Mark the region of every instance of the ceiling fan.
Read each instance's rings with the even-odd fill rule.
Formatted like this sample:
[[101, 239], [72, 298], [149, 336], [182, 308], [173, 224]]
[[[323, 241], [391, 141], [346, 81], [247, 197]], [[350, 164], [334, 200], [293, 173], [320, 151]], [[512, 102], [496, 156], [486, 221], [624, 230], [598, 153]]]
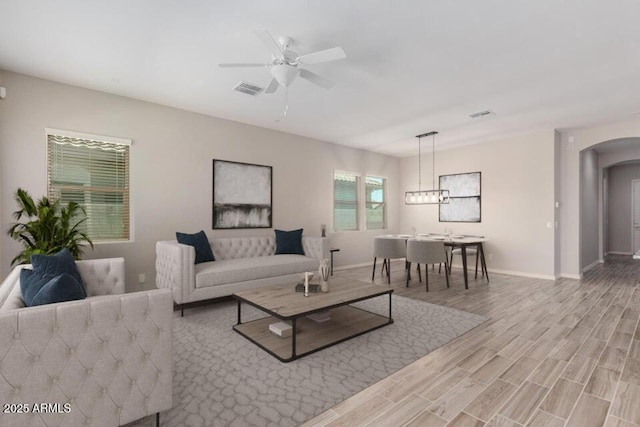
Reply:
[[298, 76], [326, 89], [331, 89], [336, 83], [304, 68], [300, 68], [301, 65], [310, 65], [342, 59], [347, 57], [341, 47], [337, 47], [302, 55], [290, 49], [293, 44], [293, 38], [286, 36], [280, 36], [277, 42], [267, 30], [258, 30], [254, 32], [262, 41], [272, 54], [272, 59], [270, 63], [219, 63], [218, 67], [225, 68], [264, 67], [269, 68], [273, 77], [263, 93], [274, 93], [280, 85], [286, 89]]

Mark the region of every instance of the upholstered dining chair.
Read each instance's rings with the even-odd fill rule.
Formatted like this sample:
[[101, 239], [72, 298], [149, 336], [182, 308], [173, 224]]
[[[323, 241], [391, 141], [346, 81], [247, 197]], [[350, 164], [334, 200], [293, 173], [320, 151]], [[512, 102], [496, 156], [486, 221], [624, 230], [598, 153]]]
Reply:
[[372, 282], [375, 277], [376, 262], [378, 258], [383, 258], [383, 264], [381, 272], [384, 273], [386, 268], [386, 272], [388, 283], [390, 284], [390, 259], [406, 258], [406, 239], [390, 236], [379, 236], [374, 239], [374, 259], [372, 275]]
[[[479, 256], [478, 255], [478, 251], [476, 248], [468, 247], [466, 251], [467, 256], [475, 256], [475, 279], [477, 279], [478, 267]], [[453, 261], [453, 256], [462, 254], [460, 248], [454, 248], [450, 251], [449, 270], [450, 272]], [[464, 235], [465, 238], [484, 238], [484, 236], [474, 235]], [[486, 274], [485, 267], [481, 262], [481, 274], [483, 278]]]
[[410, 239], [407, 241], [406, 256], [408, 266], [406, 286], [409, 286], [411, 263], [416, 262], [418, 266], [419, 281], [422, 281], [420, 264], [425, 264], [425, 281], [426, 291], [429, 292], [428, 269], [428, 264], [445, 263], [445, 274], [447, 287], [449, 287], [449, 272], [447, 255], [443, 241], [434, 241]]

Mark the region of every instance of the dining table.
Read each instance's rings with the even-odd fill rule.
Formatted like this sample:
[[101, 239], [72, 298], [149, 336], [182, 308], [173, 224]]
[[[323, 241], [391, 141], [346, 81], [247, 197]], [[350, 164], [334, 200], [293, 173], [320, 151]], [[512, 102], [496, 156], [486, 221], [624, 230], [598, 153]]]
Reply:
[[[484, 252], [483, 244], [490, 240], [484, 237], [464, 235], [449, 235], [426, 233], [416, 234], [415, 238], [420, 240], [443, 241], [445, 246], [452, 249], [459, 248], [461, 252], [465, 289], [469, 289], [468, 284], [467, 257], [467, 248], [476, 248], [479, 259], [486, 275], [487, 282], [490, 282]], [[397, 235], [380, 236], [380, 237], [391, 238], [395, 238], [407, 240], [413, 237], [410, 235], [401, 234]]]
[[450, 236], [446, 235], [428, 234], [419, 234], [415, 237], [419, 240], [432, 240], [443, 241], [445, 246], [452, 248], [450, 249], [460, 248], [463, 267], [463, 273], [465, 289], [468, 289], [467, 253], [467, 248], [471, 247], [476, 248], [479, 259], [486, 275], [487, 282], [490, 282], [485, 258], [483, 244], [489, 240], [484, 237], [476, 236], [454, 235]]

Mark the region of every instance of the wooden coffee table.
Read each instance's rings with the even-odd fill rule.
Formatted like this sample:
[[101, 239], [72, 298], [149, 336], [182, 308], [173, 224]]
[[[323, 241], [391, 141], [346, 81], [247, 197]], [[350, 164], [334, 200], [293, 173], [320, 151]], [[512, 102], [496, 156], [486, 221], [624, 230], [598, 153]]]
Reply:
[[[233, 295], [237, 301], [238, 313], [237, 324], [233, 326], [234, 330], [282, 362], [289, 362], [299, 358], [392, 323], [392, 297], [393, 289], [363, 282], [332, 280], [330, 293], [310, 293], [308, 298], [301, 292], [294, 292], [295, 284], [261, 288], [238, 292]], [[349, 304], [388, 294], [388, 315], [379, 314], [349, 305]], [[248, 304], [270, 315], [269, 317], [242, 323], [241, 308], [243, 303]], [[292, 326], [292, 335], [286, 338], [282, 338], [269, 331], [269, 324], [284, 320]], [[331, 319], [322, 323], [318, 323], [306, 317], [311, 314], [321, 312], [330, 310]]]

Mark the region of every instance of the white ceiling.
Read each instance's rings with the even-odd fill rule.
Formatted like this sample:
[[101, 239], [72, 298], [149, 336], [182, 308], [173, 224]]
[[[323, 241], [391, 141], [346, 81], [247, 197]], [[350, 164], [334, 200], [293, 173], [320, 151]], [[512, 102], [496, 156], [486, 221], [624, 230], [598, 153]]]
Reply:
[[[446, 148], [535, 130], [587, 126], [628, 117], [640, 109], [640, 3], [636, 0], [548, 0], [526, 1], [500, 0], [406, 0], [402, 1], [356, 0], [347, 1], [297, 0], [198, 1], [154, 0], [0, 0], [0, 68], [76, 85], [397, 156], [416, 155], [415, 135], [432, 130], [441, 131], [435, 145]], [[307, 67], [337, 83], [330, 92], [299, 79], [289, 89], [289, 114], [282, 117], [283, 91], [255, 98], [230, 90], [241, 79], [264, 86], [271, 80], [267, 69], [218, 69], [217, 62], [268, 62], [269, 53], [253, 33], [254, 29], [269, 29], [275, 37], [286, 34], [296, 40], [295, 50], [302, 54], [341, 45], [348, 59]], [[473, 121], [468, 115], [488, 108], [498, 115]]]

